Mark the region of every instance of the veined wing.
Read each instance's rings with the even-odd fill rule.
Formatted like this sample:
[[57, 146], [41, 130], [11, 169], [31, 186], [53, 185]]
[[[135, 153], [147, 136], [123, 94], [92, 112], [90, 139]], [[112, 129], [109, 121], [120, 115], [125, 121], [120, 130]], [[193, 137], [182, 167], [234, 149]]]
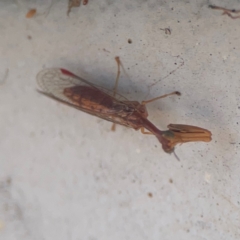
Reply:
[[113, 91], [97, 85], [87, 81], [80, 77], [72, 73], [67, 70], [59, 68], [53, 68], [49, 69], [45, 69], [41, 71], [37, 74], [37, 82], [39, 86], [43, 92], [49, 95], [51, 95], [58, 99], [63, 101], [72, 103], [63, 93], [63, 89], [78, 86], [90, 86], [96, 89], [103, 91], [103, 92], [119, 101], [128, 101], [128, 99], [121, 95], [117, 93], [113, 97]]
[[57, 100], [67, 104], [80, 110], [90, 114], [112, 122], [126, 126], [128, 125], [121, 116], [118, 116], [118, 111], [111, 114], [101, 113], [97, 113], [83, 108], [77, 104], [69, 98], [64, 94], [64, 90], [68, 88], [80, 86], [89, 86], [95, 89], [102, 91], [109, 96], [114, 99], [114, 101], [120, 104], [126, 105], [123, 101], [128, 101], [126, 98], [118, 94], [113, 97], [113, 91], [111, 91], [96, 85], [85, 80], [64, 69], [53, 68], [51, 69], [45, 69], [39, 72], [37, 76], [37, 82], [40, 88], [42, 93]]

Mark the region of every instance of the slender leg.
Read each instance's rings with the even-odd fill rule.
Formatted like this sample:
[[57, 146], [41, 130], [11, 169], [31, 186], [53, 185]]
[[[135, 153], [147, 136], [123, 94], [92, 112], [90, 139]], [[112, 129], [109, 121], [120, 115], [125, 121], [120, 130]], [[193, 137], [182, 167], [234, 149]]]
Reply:
[[149, 100], [145, 101], [142, 102], [142, 105], [145, 105], [159, 99], [164, 98], [171, 95], [176, 95], [180, 96], [182, 94], [180, 92], [176, 91], [174, 91], [174, 92], [160, 96]]
[[[117, 70], [117, 75], [114, 88], [113, 90], [113, 94], [114, 98], [117, 92], [118, 84], [120, 73], [120, 66], [121, 64], [120, 59], [117, 55], [117, 57], [115, 57], [115, 59], [117, 63], [118, 71]], [[111, 128], [111, 131], [115, 131], [116, 127], [116, 125], [114, 122]]]
[[117, 75], [114, 88], [113, 91], [114, 95], [113, 93], [114, 98], [117, 92], [118, 84], [118, 83], [120, 75], [120, 66], [121, 64], [120, 59], [117, 55], [117, 57], [115, 57], [115, 59], [117, 63], [118, 71], [117, 70]]
[[115, 131], [116, 129], [116, 125], [117, 124], [113, 123], [111, 129], [111, 131]]
[[145, 127], [141, 127], [141, 133], [144, 134], [153, 135], [153, 133], [151, 132], [146, 132], [144, 128]]

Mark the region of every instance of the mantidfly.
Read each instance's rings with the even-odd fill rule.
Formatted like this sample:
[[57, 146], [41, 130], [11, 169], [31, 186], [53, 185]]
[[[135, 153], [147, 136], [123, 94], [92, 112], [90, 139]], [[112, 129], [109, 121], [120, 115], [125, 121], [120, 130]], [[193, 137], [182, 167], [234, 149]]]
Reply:
[[170, 153], [174, 151], [174, 148], [177, 144], [182, 143], [200, 141], [207, 142], [211, 141], [211, 132], [205, 129], [199, 127], [179, 124], [168, 124], [168, 130], [164, 131], [160, 130], [147, 119], [148, 115], [146, 104], [171, 95], [181, 95], [177, 91], [145, 101], [141, 103], [137, 101], [130, 101], [124, 97], [117, 93], [118, 82], [120, 74], [120, 67], [121, 63], [119, 57], [114, 58], [116, 59], [118, 66], [118, 71], [114, 90], [108, 90], [81, 78], [65, 69], [59, 68], [45, 69], [39, 72], [37, 76], [37, 81], [42, 93], [50, 97], [60, 101], [87, 113], [117, 124], [132, 128], [136, 130], [140, 130], [144, 134], [148, 134], [155, 135], [161, 144], [164, 151]]

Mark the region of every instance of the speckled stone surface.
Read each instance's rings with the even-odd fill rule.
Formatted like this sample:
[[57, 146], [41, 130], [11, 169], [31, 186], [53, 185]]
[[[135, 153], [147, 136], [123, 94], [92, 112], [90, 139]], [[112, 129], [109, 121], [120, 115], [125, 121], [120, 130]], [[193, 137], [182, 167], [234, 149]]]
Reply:
[[[5, 240], [114, 240], [132, 239], [141, 240], [151, 239], [177, 240], [231, 240], [240, 238], [240, 197], [239, 193], [240, 179], [239, 127], [240, 111], [240, 19], [233, 20], [219, 11], [208, 8], [208, 3], [230, 8], [240, 9], [240, 4], [235, 1], [191, 1], [89, 0], [88, 5], [73, 9], [67, 17], [67, 1], [43, 1], [0, 1], [0, 183], [0, 239]], [[171, 97], [149, 104], [149, 119], [162, 130], [170, 123], [189, 124], [212, 130], [213, 138], [212, 143], [189, 143], [175, 148], [180, 161], [163, 152], [156, 138], [119, 126], [115, 132], [111, 132], [111, 124], [45, 97], [37, 92], [36, 75], [44, 67], [63, 67], [95, 83], [111, 89], [114, 85], [117, 69], [114, 56], [119, 56], [127, 73], [122, 72], [118, 91], [129, 99], [140, 101], [177, 90], [183, 93], [181, 97]], [[37, 8], [37, 15], [28, 19], [24, 16], [32, 8]], [[165, 33], [164, 28], [171, 28], [171, 35]]]

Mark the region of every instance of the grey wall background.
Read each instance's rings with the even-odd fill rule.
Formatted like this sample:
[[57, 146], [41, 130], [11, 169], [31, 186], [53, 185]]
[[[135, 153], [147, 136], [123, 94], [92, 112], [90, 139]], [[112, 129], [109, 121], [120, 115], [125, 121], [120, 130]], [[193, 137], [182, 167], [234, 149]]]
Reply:
[[[208, 8], [209, 3], [229, 8], [240, 9], [240, 1], [130, 1], [90, 0], [88, 5], [76, 8], [67, 16], [67, 1], [19, 1], [0, 1], [0, 171], [0, 238], [5, 240], [20, 239], [98, 240], [117, 239], [198, 239], [240, 239], [239, 188], [240, 157], [239, 152], [240, 87], [239, 82], [240, 70], [240, 19], [233, 20], [217, 11]], [[163, 152], [155, 137], [147, 136], [135, 131], [118, 126], [116, 132], [110, 132], [111, 124], [56, 102], [37, 93], [36, 74], [45, 67], [64, 67], [88, 80], [110, 88], [114, 86], [117, 69], [114, 56], [120, 56], [127, 73], [121, 73], [119, 92], [130, 99], [140, 101], [176, 90], [183, 92], [181, 97], [170, 97], [153, 103], [148, 106], [151, 121], [164, 130], [169, 123], [180, 123], [200, 126], [212, 130], [213, 138], [211, 143], [190, 143], [177, 147], [176, 152], [181, 161]], [[37, 8], [37, 14], [31, 19], [24, 18], [30, 8]], [[185, 64], [168, 77], [164, 78], [181, 64], [182, 58]], [[160, 28], [171, 28], [171, 35], [167, 35]], [[148, 92], [148, 86], [158, 81]]]

